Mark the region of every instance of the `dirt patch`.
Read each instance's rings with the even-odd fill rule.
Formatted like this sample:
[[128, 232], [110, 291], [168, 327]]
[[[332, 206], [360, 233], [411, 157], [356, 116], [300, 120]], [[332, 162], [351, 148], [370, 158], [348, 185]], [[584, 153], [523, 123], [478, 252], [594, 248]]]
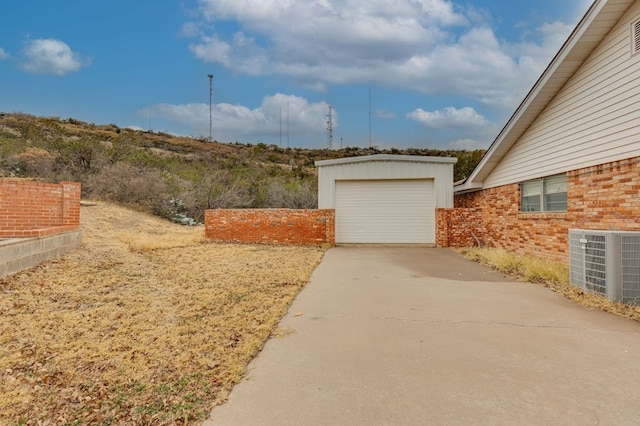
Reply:
[[81, 207], [83, 246], [64, 257], [0, 280], [0, 424], [197, 424], [207, 417], [212, 407], [225, 399], [229, 390], [243, 375], [248, 362], [260, 349], [322, 258], [324, 250], [317, 248], [216, 244], [203, 239], [203, 227], [188, 228], [168, 223], [157, 218], [108, 204]]

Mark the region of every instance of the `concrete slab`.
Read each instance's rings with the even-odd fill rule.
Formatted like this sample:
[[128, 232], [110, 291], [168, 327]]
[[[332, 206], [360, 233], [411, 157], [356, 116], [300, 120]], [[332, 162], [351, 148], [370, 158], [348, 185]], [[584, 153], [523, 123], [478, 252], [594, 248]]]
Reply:
[[446, 249], [412, 248], [338, 248], [330, 249], [280, 325], [294, 330], [293, 334], [269, 340], [261, 354], [250, 365], [246, 379], [234, 388], [227, 403], [214, 409], [206, 425], [362, 425], [475, 424], [497, 425], [530, 424], [561, 425], [638, 424], [640, 417], [639, 390], [640, 376], [640, 324], [608, 314], [585, 309], [541, 286], [509, 280]]
[[82, 234], [81, 230], [74, 231], [40, 237], [30, 238], [13, 238], [0, 240], [0, 277], [8, 275], [39, 264], [44, 261], [61, 255], [80, 246], [82, 239]]

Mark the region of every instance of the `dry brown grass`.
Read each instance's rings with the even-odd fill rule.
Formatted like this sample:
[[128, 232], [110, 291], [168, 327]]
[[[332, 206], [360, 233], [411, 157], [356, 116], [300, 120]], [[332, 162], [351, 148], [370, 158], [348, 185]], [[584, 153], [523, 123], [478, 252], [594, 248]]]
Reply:
[[612, 302], [599, 294], [587, 291], [571, 286], [569, 280], [569, 272], [566, 265], [531, 256], [518, 255], [502, 249], [490, 248], [472, 248], [461, 250], [467, 258], [481, 263], [500, 271], [526, 281], [542, 284], [554, 291], [588, 308], [600, 310], [640, 322], [640, 306]]
[[83, 246], [62, 258], [0, 280], [0, 424], [196, 424], [206, 417], [213, 405], [224, 400], [228, 391], [242, 376], [249, 360], [258, 352], [322, 257], [323, 249], [219, 244], [203, 241], [203, 228], [186, 228], [112, 205], [101, 204], [82, 207]]

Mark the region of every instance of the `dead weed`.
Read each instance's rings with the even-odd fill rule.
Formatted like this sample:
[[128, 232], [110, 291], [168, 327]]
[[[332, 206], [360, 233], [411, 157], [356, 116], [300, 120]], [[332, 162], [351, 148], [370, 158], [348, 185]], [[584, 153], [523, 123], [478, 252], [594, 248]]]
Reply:
[[112, 205], [102, 203], [82, 209], [83, 246], [64, 257], [0, 280], [0, 424], [193, 424], [205, 419], [213, 405], [224, 400], [229, 389], [241, 378], [248, 363], [275, 329], [279, 320], [321, 259], [324, 251], [318, 248], [227, 245], [203, 241], [203, 228], [186, 228]]
[[542, 284], [565, 297], [586, 307], [611, 313], [640, 322], [640, 306], [613, 302], [601, 295], [578, 288], [570, 285], [568, 268], [563, 264], [531, 256], [518, 255], [502, 249], [490, 248], [472, 248], [460, 250], [467, 258], [489, 266], [495, 269], [523, 280]]

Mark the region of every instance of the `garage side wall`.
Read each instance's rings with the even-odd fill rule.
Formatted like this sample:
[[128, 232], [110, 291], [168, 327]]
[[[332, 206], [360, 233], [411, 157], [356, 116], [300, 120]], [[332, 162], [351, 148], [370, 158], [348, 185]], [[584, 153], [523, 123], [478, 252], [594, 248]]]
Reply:
[[419, 179], [434, 179], [434, 192], [436, 208], [453, 208], [453, 163], [434, 163], [399, 161], [385, 161], [381, 160], [356, 163], [340, 164], [318, 167], [319, 190], [318, 199], [318, 207], [322, 209], [335, 209], [335, 182], [342, 180], [368, 180]]
[[330, 209], [313, 210], [303, 209], [216, 209], [205, 211], [205, 237], [224, 242], [270, 244], [311, 245], [335, 245], [335, 226], [334, 211]]

